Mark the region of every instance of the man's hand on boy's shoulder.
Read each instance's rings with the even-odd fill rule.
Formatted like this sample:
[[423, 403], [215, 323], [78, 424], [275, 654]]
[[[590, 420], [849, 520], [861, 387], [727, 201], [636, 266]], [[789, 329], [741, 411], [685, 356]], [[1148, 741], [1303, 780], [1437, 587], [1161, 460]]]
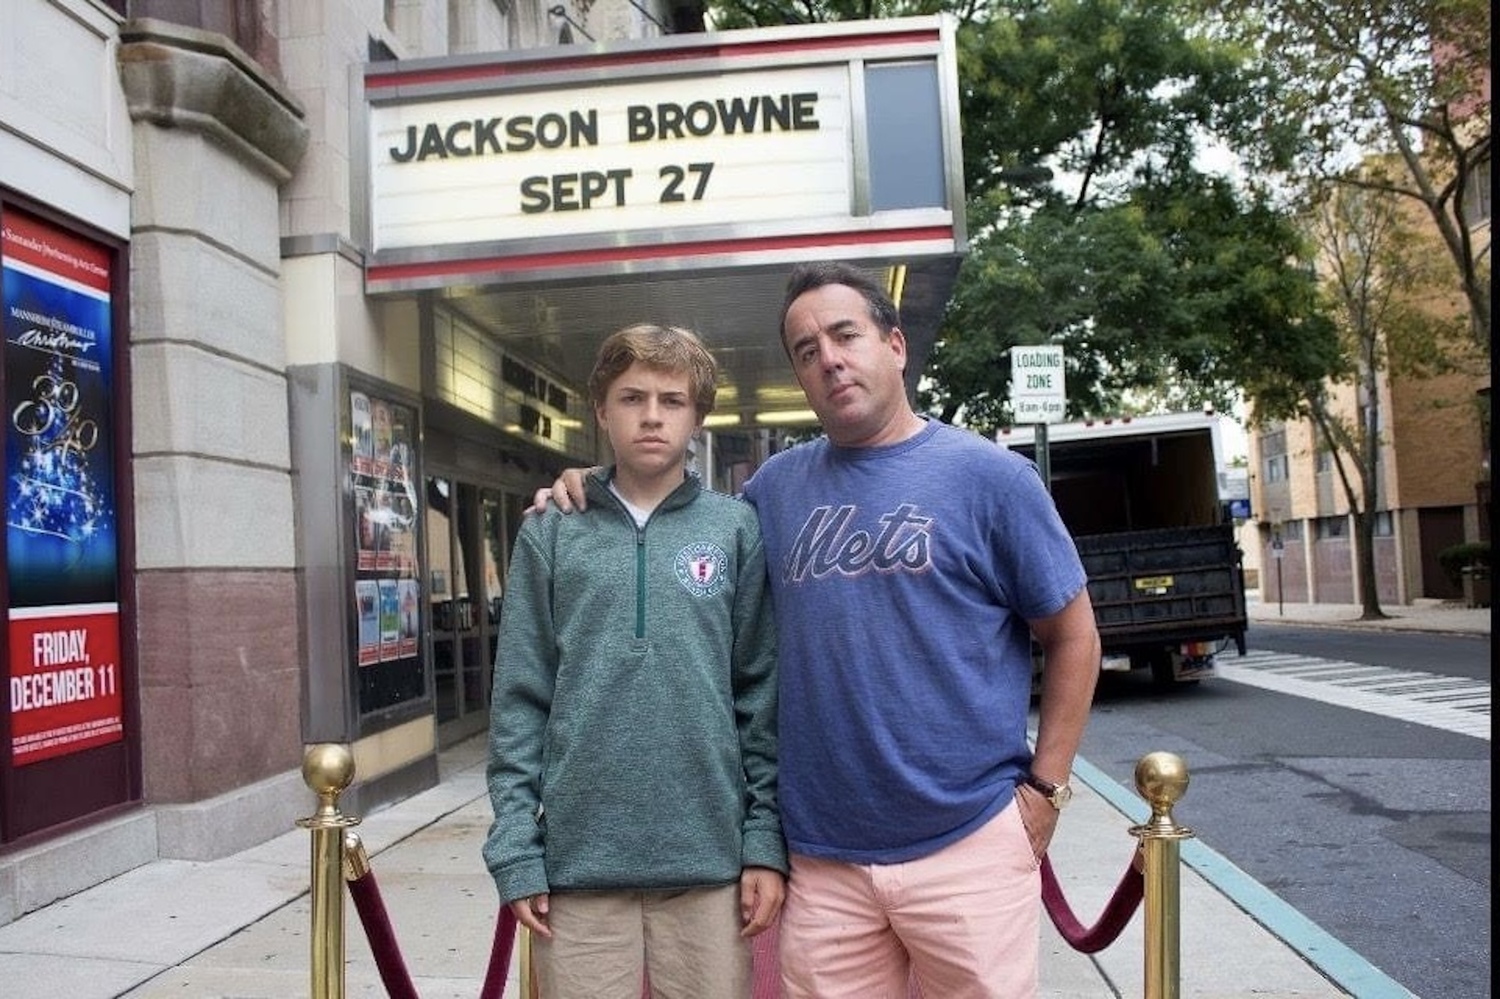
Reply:
[[536, 490], [533, 499], [532, 504], [523, 511], [524, 515], [539, 514], [545, 512], [552, 499], [552, 491], [550, 487], [544, 487]]
[[555, 504], [561, 512], [566, 513], [585, 510], [587, 506], [585, 491], [585, 476], [598, 469], [598, 465], [586, 468], [570, 467], [565, 469], [550, 487], [541, 487], [535, 492], [531, 506], [526, 509], [525, 514], [541, 513], [545, 511], [549, 502]]

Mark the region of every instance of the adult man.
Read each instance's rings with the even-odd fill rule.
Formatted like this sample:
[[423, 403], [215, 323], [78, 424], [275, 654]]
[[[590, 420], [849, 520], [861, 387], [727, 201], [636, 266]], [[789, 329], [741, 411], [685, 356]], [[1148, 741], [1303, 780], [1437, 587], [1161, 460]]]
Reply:
[[[1034, 464], [970, 433], [924, 419], [912, 409], [905, 392], [906, 344], [894, 303], [866, 273], [846, 264], [799, 266], [789, 279], [782, 315], [783, 344], [826, 437], [772, 455], [745, 486], [764, 533], [779, 640], [780, 803], [792, 866], [780, 927], [783, 994], [790, 999], [859, 999], [903, 996], [912, 973], [926, 995], [954, 999], [1008, 999], [1036, 994], [1040, 920], [1039, 859], [1050, 844], [1098, 677], [1099, 645], [1082, 565]], [[1027, 742], [1033, 636], [1045, 655], [1035, 750]], [[575, 505], [564, 494], [565, 476], [550, 493], [564, 507]]]

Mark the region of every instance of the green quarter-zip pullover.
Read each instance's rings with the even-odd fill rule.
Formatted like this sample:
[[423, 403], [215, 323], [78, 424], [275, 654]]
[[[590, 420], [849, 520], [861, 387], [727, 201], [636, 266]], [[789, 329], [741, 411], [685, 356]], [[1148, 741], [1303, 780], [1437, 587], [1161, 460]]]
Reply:
[[750, 505], [705, 489], [690, 476], [639, 527], [608, 487], [609, 469], [588, 478], [588, 510], [563, 516], [555, 509], [525, 518], [515, 544], [502, 611], [493, 686], [488, 784], [495, 816], [483, 853], [504, 902], [552, 891], [673, 889], [734, 883], [747, 865], [788, 870], [776, 799], [776, 711], [775, 636], [761, 535]]

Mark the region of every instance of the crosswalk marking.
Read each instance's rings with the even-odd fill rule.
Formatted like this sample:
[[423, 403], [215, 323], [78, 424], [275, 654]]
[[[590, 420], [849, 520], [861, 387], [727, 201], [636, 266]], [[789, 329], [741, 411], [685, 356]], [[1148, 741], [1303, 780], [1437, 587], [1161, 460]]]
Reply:
[[1222, 679], [1415, 723], [1489, 741], [1491, 737], [1491, 682], [1486, 681], [1269, 651], [1250, 650], [1243, 657], [1219, 656], [1214, 672]]

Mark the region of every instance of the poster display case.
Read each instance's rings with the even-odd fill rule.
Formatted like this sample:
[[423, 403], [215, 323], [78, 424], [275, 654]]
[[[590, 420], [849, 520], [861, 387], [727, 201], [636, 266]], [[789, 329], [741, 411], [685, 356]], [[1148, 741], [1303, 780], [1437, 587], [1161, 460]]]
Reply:
[[309, 740], [349, 741], [432, 711], [431, 671], [422, 638], [429, 600], [424, 591], [425, 538], [421, 464], [421, 404], [412, 394], [335, 364], [295, 370], [291, 385], [297, 486], [302, 523], [298, 541], [309, 652], [306, 730]]
[[425, 695], [418, 640], [421, 606], [417, 545], [420, 538], [419, 503], [415, 458], [416, 407], [352, 387], [347, 394], [351, 432], [347, 478], [353, 496], [352, 525], [354, 540], [353, 605], [357, 622], [355, 633], [355, 687], [358, 715], [369, 715]]

